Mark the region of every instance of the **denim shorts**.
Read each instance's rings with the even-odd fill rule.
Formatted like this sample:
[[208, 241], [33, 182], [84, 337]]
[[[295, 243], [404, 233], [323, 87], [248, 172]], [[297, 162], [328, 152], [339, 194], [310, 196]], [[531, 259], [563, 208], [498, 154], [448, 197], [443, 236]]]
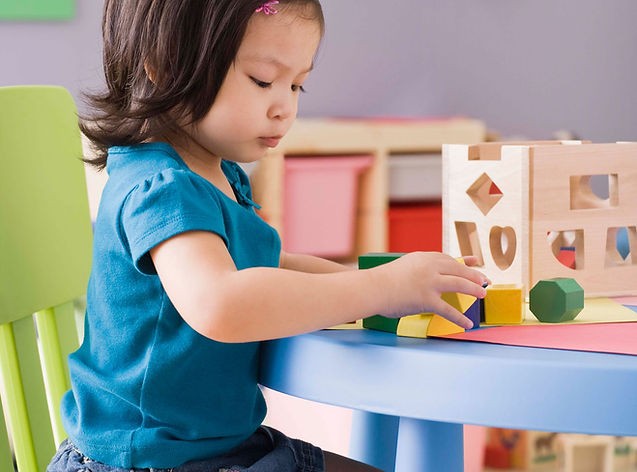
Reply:
[[324, 472], [324, 457], [321, 449], [301, 440], [289, 438], [282, 433], [272, 428], [262, 426], [243, 443], [226, 454], [205, 460], [189, 462], [173, 468], [165, 469], [147, 468], [143, 469], [114, 467], [92, 460], [84, 455], [68, 439], [63, 442], [47, 468], [47, 472], [208, 472]]

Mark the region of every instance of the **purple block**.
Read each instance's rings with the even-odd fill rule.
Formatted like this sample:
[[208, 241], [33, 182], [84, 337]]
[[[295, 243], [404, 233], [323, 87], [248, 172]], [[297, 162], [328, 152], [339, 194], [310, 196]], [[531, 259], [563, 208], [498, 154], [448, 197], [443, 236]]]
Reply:
[[483, 299], [476, 299], [476, 301], [468, 308], [464, 314], [473, 322], [473, 329], [479, 328], [481, 319], [481, 306], [483, 303]]

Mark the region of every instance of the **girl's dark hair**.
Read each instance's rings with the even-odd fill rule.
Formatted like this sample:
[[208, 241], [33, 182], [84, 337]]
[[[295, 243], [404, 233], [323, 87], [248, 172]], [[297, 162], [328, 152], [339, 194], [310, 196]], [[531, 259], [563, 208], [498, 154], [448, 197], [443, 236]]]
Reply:
[[[89, 104], [96, 112], [93, 116], [80, 118], [80, 129], [92, 142], [97, 157], [84, 160], [102, 170], [106, 165], [108, 147], [137, 144], [156, 136], [178, 131], [177, 122], [184, 119], [194, 123], [202, 119], [209, 110], [237, 53], [249, 20], [265, 0], [105, 0], [103, 18], [103, 64], [107, 89], [104, 93], [84, 94]], [[278, 10], [295, 5], [304, 18], [317, 20], [323, 33], [324, 19], [319, 0], [279, 0]]]

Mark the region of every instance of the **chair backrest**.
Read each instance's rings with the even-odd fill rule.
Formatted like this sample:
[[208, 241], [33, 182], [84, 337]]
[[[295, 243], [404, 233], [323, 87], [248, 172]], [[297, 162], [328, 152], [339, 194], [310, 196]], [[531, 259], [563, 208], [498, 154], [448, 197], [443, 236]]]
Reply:
[[19, 472], [43, 472], [65, 434], [61, 424], [59, 410], [60, 399], [69, 386], [66, 356], [78, 347], [79, 339], [73, 301], [85, 295], [91, 262], [92, 234], [82, 156], [81, 141], [76, 109], [70, 94], [61, 87], [27, 86], [21, 87], [0, 87], [0, 394], [7, 431], [0, 425], [0, 471], [11, 471], [16, 464]]

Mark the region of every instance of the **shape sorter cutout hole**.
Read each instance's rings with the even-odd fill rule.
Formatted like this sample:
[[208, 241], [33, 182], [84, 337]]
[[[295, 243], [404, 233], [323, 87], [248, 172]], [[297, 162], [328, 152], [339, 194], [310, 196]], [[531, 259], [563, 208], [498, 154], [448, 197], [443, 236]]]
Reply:
[[476, 224], [472, 222], [463, 222], [455, 221], [455, 228], [462, 257], [469, 256], [475, 256], [477, 259], [477, 266], [484, 266], [484, 262]]
[[570, 176], [570, 210], [589, 209], [608, 208], [618, 206], [619, 202], [618, 193], [618, 174], [599, 174], [595, 175], [590, 175]]
[[503, 196], [499, 188], [485, 172], [469, 187], [466, 192], [475, 204], [485, 216], [487, 215]]
[[584, 268], [584, 234], [582, 229], [576, 230], [554, 231], [547, 232], [547, 240], [556, 259], [563, 265], [571, 269], [580, 270]]
[[628, 227], [612, 227], [607, 229], [606, 256], [605, 267], [611, 267], [629, 265], [637, 265], [637, 253], [635, 253], [634, 248], [637, 247], [637, 226], [630, 226]]
[[505, 227], [493, 226], [490, 231], [489, 242], [492, 257], [497, 266], [502, 270], [508, 269], [512, 264], [515, 258], [516, 249], [517, 243], [515, 230], [509, 226]]

